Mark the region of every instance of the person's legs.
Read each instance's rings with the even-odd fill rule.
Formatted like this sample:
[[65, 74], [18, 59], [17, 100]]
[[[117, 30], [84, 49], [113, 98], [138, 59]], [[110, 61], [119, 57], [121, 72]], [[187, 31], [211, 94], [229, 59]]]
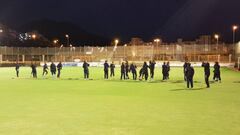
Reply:
[[87, 71], [87, 79], [89, 79], [89, 71]]
[[112, 70], [111, 69], [110, 76], [111, 77], [113, 77], [113, 73], [114, 74]]
[[192, 89], [193, 87], [193, 78], [192, 76], [190, 80], [191, 86]]
[[216, 73], [214, 72], [213, 80], [216, 81]]
[[148, 78], [148, 74], [145, 73], [145, 79], [147, 82]]
[[221, 81], [221, 73], [219, 72], [218, 76], [220, 83]]
[[151, 77], [153, 80], [154, 76], [154, 71], [152, 71], [152, 75]]
[[18, 78], [19, 76], [19, 71], [17, 69], [16, 74]]
[[126, 73], [125, 78], [128, 79], [129, 79], [128, 71], [126, 71]]
[[88, 78], [87, 77], [87, 74], [85, 70], [84, 72], [84, 79]]
[[189, 88], [190, 80], [189, 78], [185, 79], [187, 80], [187, 88]]
[[205, 75], [205, 81], [208, 89], [210, 87], [209, 80], [209, 75]]

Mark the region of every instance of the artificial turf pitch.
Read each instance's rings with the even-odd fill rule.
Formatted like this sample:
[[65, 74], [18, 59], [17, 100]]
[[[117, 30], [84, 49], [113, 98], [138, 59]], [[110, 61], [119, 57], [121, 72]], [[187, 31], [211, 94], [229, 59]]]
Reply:
[[31, 68], [20, 68], [20, 78], [14, 78], [15, 74], [14, 68], [0, 68], [0, 135], [240, 135], [240, 73], [226, 69], [222, 69], [222, 83], [212, 83], [210, 89], [205, 89], [203, 70], [202, 68], [195, 68], [195, 88], [191, 90], [186, 89], [186, 84], [182, 81], [183, 77], [182, 68], [172, 68], [170, 74], [170, 80], [166, 82], [160, 81], [162, 77], [161, 73], [161, 69], [156, 69], [156, 77], [154, 82], [119, 81], [119, 68], [116, 72], [116, 78], [108, 80], [103, 80], [103, 69], [99, 68], [90, 68], [90, 77], [94, 80], [84, 80], [82, 68], [64, 68], [62, 71], [62, 78], [53, 80], [49, 75], [47, 79], [41, 78], [42, 68], [39, 68], [37, 80], [30, 78]]

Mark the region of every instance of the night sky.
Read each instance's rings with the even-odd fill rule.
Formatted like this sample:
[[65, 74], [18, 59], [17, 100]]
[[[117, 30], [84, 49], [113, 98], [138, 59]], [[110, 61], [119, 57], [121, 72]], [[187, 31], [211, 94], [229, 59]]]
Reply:
[[0, 0], [0, 21], [8, 25], [12, 25], [19, 26], [34, 20], [43, 19], [50, 19], [58, 21], [63, 21], [76, 23], [79, 26], [87, 31], [107, 37], [112, 38], [117, 37], [128, 41], [132, 36], [137, 36], [150, 41], [152, 37], [161, 36], [166, 41], [174, 41], [179, 37], [187, 40], [194, 39], [199, 35], [206, 34], [220, 33], [222, 38], [226, 41], [231, 41], [231, 24], [240, 24], [240, 0]]

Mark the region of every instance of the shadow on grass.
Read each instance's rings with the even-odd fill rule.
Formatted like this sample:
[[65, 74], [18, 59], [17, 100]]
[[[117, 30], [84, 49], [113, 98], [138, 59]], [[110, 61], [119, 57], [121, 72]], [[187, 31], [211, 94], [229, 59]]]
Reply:
[[240, 81], [235, 81], [232, 83], [240, 83]]
[[198, 91], [208, 89], [206, 88], [193, 88], [191, 89], [186, 88], [182, 89], [173, 89], [169, 91]]

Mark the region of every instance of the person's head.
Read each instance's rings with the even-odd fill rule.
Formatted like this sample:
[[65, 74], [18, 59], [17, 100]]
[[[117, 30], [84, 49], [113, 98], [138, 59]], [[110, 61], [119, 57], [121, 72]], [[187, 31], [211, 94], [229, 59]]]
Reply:
[[165, 63], [167, 62], [163, 62], [163, 65], [167, 64]]
[[124, 65], [124, 62], [122, 62], [122, 65]]
[[109, 62], [107, 61], [106, 59], [105, 63]]
[[147, 62], [144, 62], [144, 65], [147, 65]]
[[150, 59], [149, 63], [151, 64], [152, 62]]

